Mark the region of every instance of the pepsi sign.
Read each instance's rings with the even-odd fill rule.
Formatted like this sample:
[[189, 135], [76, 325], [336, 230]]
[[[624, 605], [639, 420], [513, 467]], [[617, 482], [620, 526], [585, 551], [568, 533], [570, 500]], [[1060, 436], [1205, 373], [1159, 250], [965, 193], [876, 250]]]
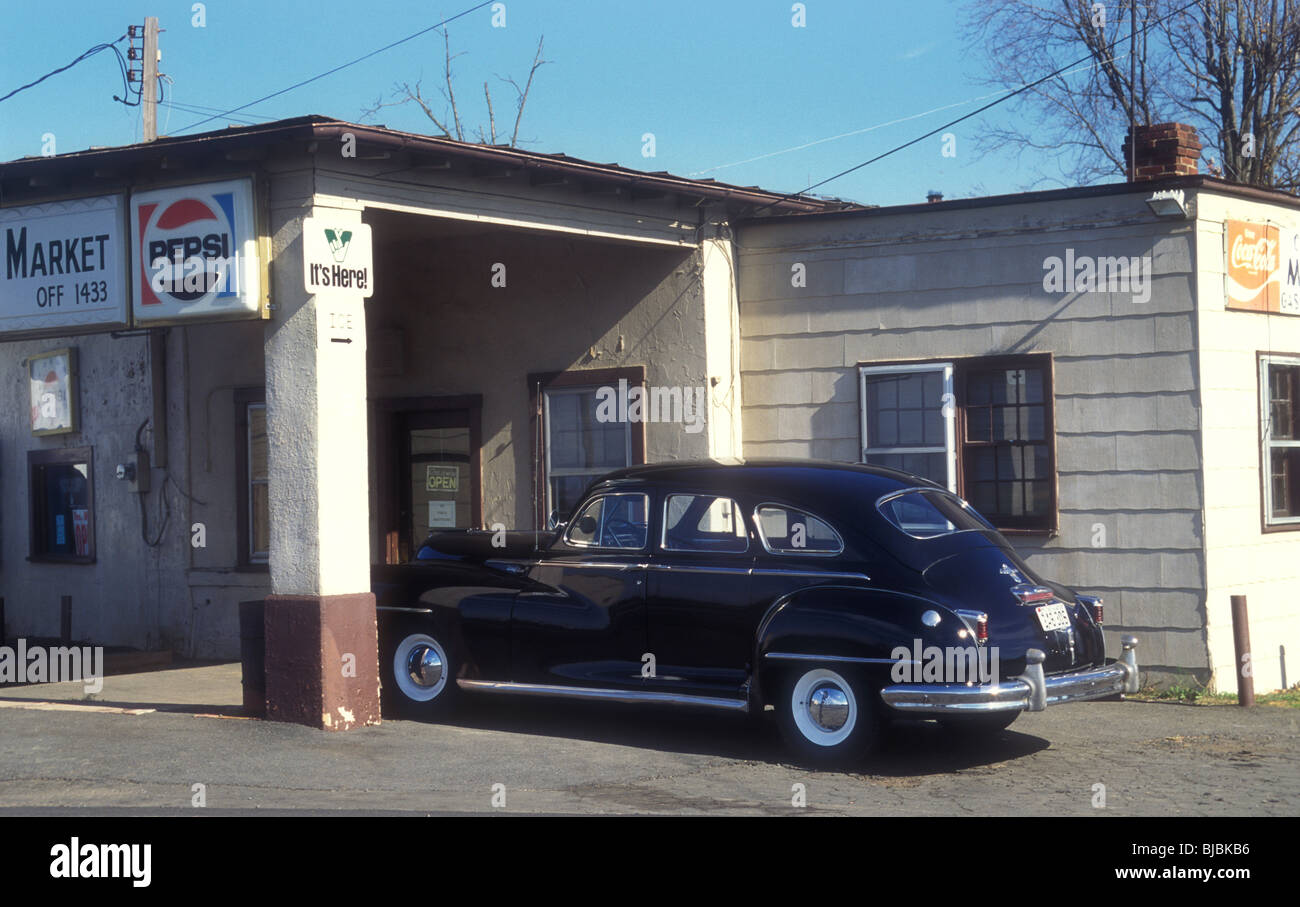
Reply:
[[132, 195], [130, 216], [133, 247], [133, 311], [135, 324], [182, 322], [197, 319], [221, 320], [260, 317], [263, 310], [263, 291], [252, 183], [248, 178], [142, 192]]

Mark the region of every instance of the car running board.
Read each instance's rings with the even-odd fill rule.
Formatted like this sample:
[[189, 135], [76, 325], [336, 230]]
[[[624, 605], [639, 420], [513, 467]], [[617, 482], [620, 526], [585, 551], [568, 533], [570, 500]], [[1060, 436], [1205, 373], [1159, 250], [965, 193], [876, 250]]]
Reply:
[[464, 679], [457, 679], [457, 685], [462, 689], [474, 692], [498, 693], [612, 702], [658, 704], [698, 708], [705, 708], [745, 713], [749, 711], [749, 704], [746, 700], [721, 697], [711, 697], [656, 691], [621, 690]]

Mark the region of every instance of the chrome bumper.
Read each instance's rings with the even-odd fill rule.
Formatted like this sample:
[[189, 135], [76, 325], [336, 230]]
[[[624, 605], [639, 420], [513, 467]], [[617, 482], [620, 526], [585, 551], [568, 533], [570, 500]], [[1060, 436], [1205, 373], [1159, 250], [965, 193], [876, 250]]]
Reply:
[[1026, 669], [1022, 675], [1000, 683], [988, 685], [944, 684], [900, 684], [884, 687], [880, 694], [885, 704], [903, 713], [922, 715], [1015, 711], [1042, 711], [1049, 705], [1100, 698], [1120, 693], [1135, 694], [1139, 688], [1139, 675], [1135, 652], [1138, 640], [1130, 635], [1122, 639], [1123, 652], [1120, 659], [1104, 665], [1045, 677], [1041, 666], [1046, 654], [1037, 649], [1028, 650]]

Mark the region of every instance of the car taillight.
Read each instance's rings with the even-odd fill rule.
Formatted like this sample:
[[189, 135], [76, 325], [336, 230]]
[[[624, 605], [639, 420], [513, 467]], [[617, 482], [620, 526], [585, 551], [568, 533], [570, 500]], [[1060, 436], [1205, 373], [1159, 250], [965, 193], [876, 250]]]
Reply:
[[1103, 622], [1104, 608], [1103, 603], [1103, 599], [1094, 596], [1078, 595], [1077, 597], [1078, 603], [1084, 606], [1088, 611], [1094, 622], [1100, 626]]
[[1011, 591], [1023, 605], [1050, 601], [1056, 598], [1055, 592], [1047, 587], [1030, 584], [1019, 584], [1011, 587]]
[[988, 638], [988, 618], [987, 613], [960, 609], [957, 613], [973, 633], [977, 645], [982, 645], [986, 643]]

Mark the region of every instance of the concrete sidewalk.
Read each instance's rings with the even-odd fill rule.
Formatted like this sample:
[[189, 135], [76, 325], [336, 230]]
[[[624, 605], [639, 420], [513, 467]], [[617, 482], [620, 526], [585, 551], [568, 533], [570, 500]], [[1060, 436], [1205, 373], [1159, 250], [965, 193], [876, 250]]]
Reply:
[[239, 663], [177, 662], [165, 669], [104, 676], [102, 690], [88, 694], [85, 683], [79, 681], [56, 683], [0, 686], [0, 708], [29, 706], [41, 702], [90, 708], [86, 710], [117, 709], [204, 713], [232, 716], [242, 714], [241, 667]]

